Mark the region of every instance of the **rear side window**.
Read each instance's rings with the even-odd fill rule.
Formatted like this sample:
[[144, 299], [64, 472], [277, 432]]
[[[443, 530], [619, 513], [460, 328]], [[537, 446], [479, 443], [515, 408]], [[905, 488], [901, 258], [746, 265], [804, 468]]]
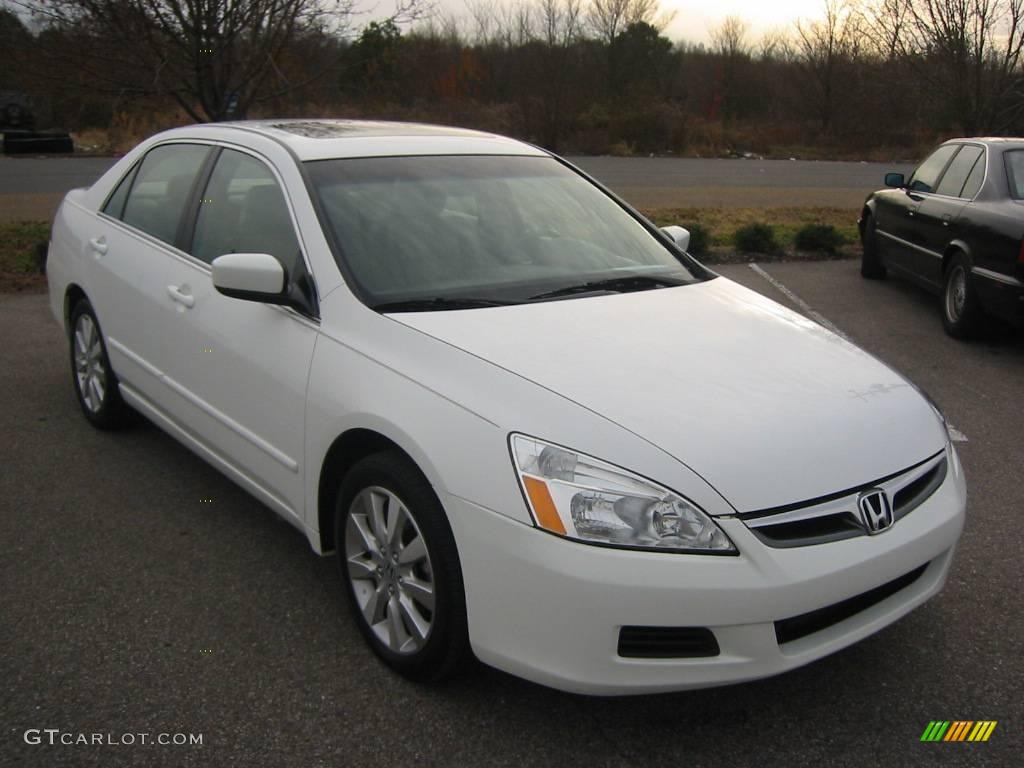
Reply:
[[975, 164], [965, 182], [960, 196], [964, 198], [972, 199], [977, 195], [980, 190], [984, 180], [986, 167], [986, 158], [984, 152]]
[[912, 176], [908, 185], [910, 190], [922, 192], [932, 192], [939, 176], [947, 163], [960, 146], [954, 144], [941, 146], [917, 168]]
[[183, 212], [187, 210], [192, 201], [191, 194], [198, 173], [209, 151], [206, 146], [187, 144], [171, 144], [158, 147], [150, 151], [142, 161], [124, 207], [122, 221], [170, 244], [174, 243]]
[[124, 207], [131, 184], [138, 167], [136, 163], [122, 179], [108, 199], [102, 210], [107, 214], [118, 219], [122, 218]]
[[196, 258], [209, 263], [218, 256], [229, 253], [268, 253], [276, 257], [287, 269], [289, 276], [294, 276], [301, 262], [300, 249], [284, 195], [274, 175], [263, 162], [245, 153], [227, 149], [221, 152], [202, 198], [191, 251]]
[[1024, 199], [1024, 150], [1013, 150], [1005, 153], [1004, 157], [1011, 196], [1016, 199]]
[[961, 197], [967, 179], [983, 154], [983, 148], [973, 145], [964, 145], [945, 171], [935, 191], [939, 194], [955, 197]]

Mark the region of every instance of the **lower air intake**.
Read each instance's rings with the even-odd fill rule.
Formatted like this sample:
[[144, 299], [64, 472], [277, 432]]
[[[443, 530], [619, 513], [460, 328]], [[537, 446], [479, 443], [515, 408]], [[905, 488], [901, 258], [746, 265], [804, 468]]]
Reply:
[[849, 618], [879, 603], [914, 583], [925, 571], [927, 563], [914, 570], [887, 583], [849, 599], [817, 610], [775, 622], [775, 630], [777, 641], [780, 645], [791, 642], [825, 629]]
[[620, 629], [618, 648], [618, 656], [629, 658], [692, 658], [719, 656], [720, 651], [716, 638], [710, 629], [699, 627], [659, 627], [625, 626]]

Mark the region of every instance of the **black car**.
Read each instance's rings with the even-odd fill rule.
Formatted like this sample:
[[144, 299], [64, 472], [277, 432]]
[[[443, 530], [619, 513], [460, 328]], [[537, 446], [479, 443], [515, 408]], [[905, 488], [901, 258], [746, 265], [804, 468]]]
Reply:
[[1000, 317], [1020, 327], [1024, 326], [1024, 139], [972, 138], [948, 140], [936, 149], [906, 180], [901, 173], [888, 173], [885, 178], [886, 189], [872, 193], [865, 202], [859, 223], [863, 251], [861, 273], [866, 278], [884, 278], [889, 270], [941, 295], [943, 322], [948, 333], [961, 339], [976, 331], [986, 314]]

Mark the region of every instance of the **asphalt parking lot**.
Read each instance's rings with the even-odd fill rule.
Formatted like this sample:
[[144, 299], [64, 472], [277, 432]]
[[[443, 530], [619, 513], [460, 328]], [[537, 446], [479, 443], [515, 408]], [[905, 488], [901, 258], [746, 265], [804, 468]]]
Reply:
[[[886, 171], [911, 172], [913, 165], [857, 162], [743, 159], [615, 157], [569, 157], [571, 161], [641, 208], [691, 207], [764, 207], [797, 206], [859, 208], [869, 190], [880, 188]], [[86, 156], [20, 157], [0, 157], [0, 221], [51, 218], [66, 190], [93, 184], [118, 158]]]
[[[423, 764], [445, 766], [792, 766], [1019, 765], [1024, 742], [1022, 566], [1024, 336], [1000, 329], [969, 345], [944, 336], [934, 299], [898, 281], [863, 282], [853, 261], [764, 265], [775, 286], [746, 264], [719, 268], [722, 273], [803, 311], [816, 313], [929, 391], [968, 442], [957, 443], [969, 482], [969, 522], [943, 594], [875, 637], [800, 670], [756, 683], [679, 694], [621, 699], [595, 699], [553, 692], [478, 665], [445, 688], [420, 688], [388, 673], [364, 645], [345, 605], [333, 561], [314, 557], [302, 537], [229, 481], [148, 423], [118, 434], [94, 432], [80, 415], [73, 397], [64, 339], [40, 295], [0, 297], [0, 325], [8, 342], [0, 372], [0, 461], [0, 539], [7, 545], [0, 566], [0, 765], [298, 766]], [[202, 746], [26, 745], [25, 729], [48, 729], [74, 733], [202, 733]], [[999, 721], [988, 743], [921, 743], [921, 733], [933, 719]]]

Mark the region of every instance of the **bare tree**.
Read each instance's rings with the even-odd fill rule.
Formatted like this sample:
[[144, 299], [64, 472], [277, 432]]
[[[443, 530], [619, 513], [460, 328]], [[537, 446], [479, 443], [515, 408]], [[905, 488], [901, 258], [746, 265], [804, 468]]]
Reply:
[[747, 24], [738, 16], [727, 16], [720, 25], [712, 29], [710, 33], [712, 48], [719, 56], [717, 87], [714, 103], [720, 107], [723, 122], [727, 124], [731, 123], [739, 110], [740, 98], [738, 94], [738, 87], [740, 79], [740, 70], [749, 58], [750, 48], [746, 40]]
[[918, 77], [929, 86], [938, 103], [945, 108], [947, 118], [966, 133], [1001, 132], [1017, 124], [1024, 116], [1024, 90], [1021, 53], [1024, 48], [1024, 0], [889, 0], [875, 12], [874, 20], [896, 52], [916, 68]]
[[823, 18], [813, 21], [799, 20], [795, 24], [799, 61], [804, 70], [809, 73], [813, 88], [809, 100], [817, 114], [822, 132], [828, 132], [832, 125], [841, 79], [860, 54], [860, 42], [864, 36], [860, 15], [847, 0], [825, 0]]
[[630, 25], [638, 23], [647, 23], [661, 33], [676, 16], [676, 10], [662, 12], [659, 0], [592, 0], [587, 13], [587, 25], [597, 38], [607, 43], [611, 42]]
[[[113, 91], [170, 97], [195, 120], [220, 120], [230, 116], [244, 116], [250, 107], [303, 86], [323, 73], [318, 72], [303, 82], [293, 82], [284, 75], [278, 63], [301, 37], [328, 29], [343, 30], [353, 17], [355, 0], [19, 0], [20, 4], [57, 29], [69, 30], [93, 38], [72, 50], [53, 51], [53, 55], [76, 59], [80, 66], [94, 73], [97, 87], [107, 87]], [[430, 0], [400, 0], [394, 19], [409, 19], [420, 15]]]
[[739, 16], [727, 16], [721, 24], [710, 31], [712, 49], [721, 55], [729, 59], [735, 59], [749, 54], [749, 46], [746, 40], [748, 25]]
[[796, 56], [796, 51], [792, 37], [788, 30], [777, 28], [766, 30], [756, 45], [756, 54], [759, 59], [787, 62], [794, 60]]

